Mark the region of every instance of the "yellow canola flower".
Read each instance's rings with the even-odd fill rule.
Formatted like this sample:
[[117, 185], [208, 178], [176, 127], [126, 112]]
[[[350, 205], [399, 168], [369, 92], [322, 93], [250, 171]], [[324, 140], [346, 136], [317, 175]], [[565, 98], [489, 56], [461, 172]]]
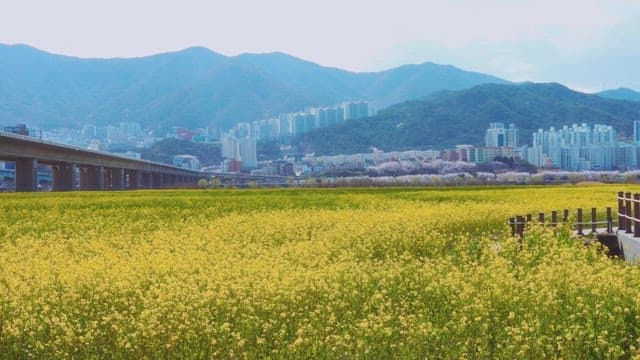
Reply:
[[640, 187], [548, 187], [432, 189], [362, 189], [214, 191], [151, 191], [98, 193], [1, 194], [0, 207], [0, 358], [97, 358], [108, 354], [114, 358], [481, 358], [625, 358], [637, 356], [638, 341], [636, 326], [640, 313], [640, 268], [607, 258], [597, 247], [587, 247], [564, 232], [533, 226], [522, 243], [511, 237], [506, 221], [513, 215], [555, 210], [598, 207], [602, 217], [606, 206], [614, 206], [617, 190], [638, 191]]

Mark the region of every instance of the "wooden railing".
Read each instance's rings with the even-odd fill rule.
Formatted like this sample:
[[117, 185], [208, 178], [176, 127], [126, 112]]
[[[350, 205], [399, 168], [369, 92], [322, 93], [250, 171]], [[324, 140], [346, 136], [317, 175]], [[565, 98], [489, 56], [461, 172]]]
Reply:
[[633, 237], [640, 237], [640, 193], [635, 193], [633, 194], [629, 192], [625, 193], [620, 191], [618, 194], [618, 214], [619, 230], [624, 230], [625, 233], [629, 234], [633, 234]]
[[[525, 216], [517, 216], [509, 219], [509, 224], [511, 227], [511, 232], [512, 236], [516, 236], [523, 237], [526, 225], [534, 222], [540, 225], [545, 225], [553, 227], [560, 225], [566, 226], [568, 224], [573, 230], [574, 226], [578, 235], [585, 235], [585, 227], [590, 229], [592, 234], [598, 233], [598, 229], [603, 230], [600, 225], [606, 225], [606, 233], [613, 233], [613, 225], [612, 208], [606, 207], [606, 220], [597, 221], [597, 208], [591, 208], [589, 221], [585, 219], [585, 214], [582, 208], [577, 208], [575, 221], [570, 222], [570, 212], [567, 208], [562, 211], [561, 218], [558, 218], [560, 214], [556, 211], [552, 211], [549, 218], [542, 212], [538, 213], [537, 219], [534, 221], [532, 213]], [[640, 194], [638, 194], [638, 201], [636, 204], [639, 210], [636, 216], [640, 216]], [[618, 213], [620, 224], [622, 219], [620, 210]], [[639, 225], [640, 219], [635, 219]], [[640, 224], [637, 228], [640, 233]]]

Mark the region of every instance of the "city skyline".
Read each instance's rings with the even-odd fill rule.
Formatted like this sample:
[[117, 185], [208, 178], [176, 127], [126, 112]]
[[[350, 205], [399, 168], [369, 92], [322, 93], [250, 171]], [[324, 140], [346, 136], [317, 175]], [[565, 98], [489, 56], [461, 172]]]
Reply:
[[323, 65], [355, 71], [378, 71], [409, 63], [434, 62], [492, 74], [513, 81], [558, 81], [578, 90], [592, 92], [621, 86], [640, 89], [640, 74], [634, 71], [640, 49], [636, 41], [640, 32], [634, 21], [640, 14], [640, 3], [626, 0], [608, 1], [566, 1], [558, 3], [549, 0], [509, 2], [490, 0], [481, 3], [463, 0], [448, 3], [422, 2], [404, 0], [391, 4], [374, 4], [358, 1], [339, 3], [333, 1], [301, 3], [285, 0], [263, 3], [248, 1], [219, 5], [194, 0], [175, 4], [141, 1], [133, 3], [119, 1], [92, 3], [65, 0], [54, 3], [26, 1], [5, 6], [0, 17], [0, 43], [24, 43], [50, 52], [81, 57], [135, 57], [173, 51], [192, 46], [203, 46], [226, 55], [280, 51]]

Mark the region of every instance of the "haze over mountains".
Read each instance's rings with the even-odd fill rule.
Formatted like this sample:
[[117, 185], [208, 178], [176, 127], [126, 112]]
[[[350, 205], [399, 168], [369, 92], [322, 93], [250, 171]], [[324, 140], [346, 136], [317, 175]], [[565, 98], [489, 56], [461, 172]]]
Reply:
[[285, 112], [300, 110], [307, 106], [331, 105], [346, 100], [374, 100], [379, 108], [430, 94], [436, 91], [462, 89], [485, 83], [506, 83], [506, 81], [489, 75], [464, 71], [455, 67], [430, 63], [404, 66], [376, 73], [356, 73], [322, 66], [281, 53], [249, 54], [228, 57], [200, 47], [146, 57], [127, 59], [83, 59], [47, 53], [25, 45], [0, 45], [0, 121], [5, 124], [26, 123], [48, 128], [59, 127], [79, 127], [87, 123], [99, 125], [115, 124], [121, 121], [134, 121], [157, 128], [175, 126], [198, 127], [213, 125], [225, 128], [242, 121], [251, 121]]
[[26, 123], [46, 128], [61, 127], [80, 127], [85, 124], [107, 125], [125, 121], [135, 121], [152, 128], [217, 126], [224, 129], [242, 121], [251, 121], [312, 106], [330, 105], [347, 100], [371, 100], [380, 108], [394, 104], [372, 118], [346, 122], [336, 126], [311, 132], [294, 140], [302, 149], [322, 154], [365, 152], [374, 147], [388, 151], [416, 148], [440, 148], [463, 144], [482, 144], [484, 132], [490, 122], [515, 123], [520, 130], [522, 143], [530, 142], [530, 133], [540, 128], [575, 123], [598, 123], [611, 125], [624, 134], [631, 134], [632, 120], [639, 119], [640, 93], [630, 89], [616, 89], [592, 95], [576, 92], [558, 84], [513, 84], [493, 76], [461, 70], [452, 66], [432, 64], [407, 65], [376, 73], [356, 73], [322, 66], [281, 53], [250, 54], [228, 57], [200, 47], [146, 57], [126, 59], [86, 59], [50, 54], [25, 45], [0, 45], [0, 125]]
[[297, 144], [306, 151], [322, 154], [343, 154], [363, 152], [370, 152], [372, 147], [387, 151], [429, 148], [439, 149], [462, 144], [483, 145], [485, 131], [491, 122], [515, 123], [520, 132], [521, 143], [531, 143], [531, 133], [540, 128], [558, 127], [579, 123], [612, 125], [617, 131], [627, 136], [631, 136], [633, 120], [640, 120], [640, 102], [609, 99], [596, 95], [577, 92], [559, 84], [551, 83], [547, 84], [525, 83], [521, 84], [487, 84], [460, 91], [442, 91], [422, 99], [406, 102], [389, 107], [372, 118], [349, 121], [336, 126], [308, 133], [297, 139]]

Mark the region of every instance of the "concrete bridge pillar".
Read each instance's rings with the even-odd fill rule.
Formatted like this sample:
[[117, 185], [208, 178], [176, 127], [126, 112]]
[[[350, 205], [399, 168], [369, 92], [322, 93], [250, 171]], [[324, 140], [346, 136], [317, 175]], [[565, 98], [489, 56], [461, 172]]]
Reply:
[[15, 177], [16, 191], [21, 192], [30, 192], [37, 191], [37, 159], [19, 159], [15, 161]]
[[152, 181], [152, 188], [157, 189], [159, 189], [163, 188], [164, 184], [163, 182], [163, 178], [162, 174], [158, 173], [151, 173]]
[[87, 173], [87, 169], [83, 167], [82, 167], [80, 168], [79, 169], [79, 189], [82, 190], [86, 190], [88, 187]]
[[102, 166], [89, 166], [80, 171], [80, 186], [82, 190], [100, 190], [100, 191], [105, 189], [105, 172]]
[[141, 174], [142, 182], [142, 188], [149, 189], [153, 188], [153, 178], [151, 173], [145, 172]]
[[102, 170], [103, 186], [103, 190], [107, 190], [111, 189], [112, 182], [111, 179], [111, 172], [107, 169], [103, 167]]
[[137, 190], [141, 188], [142, 186], [142, 172], [138, 171], [139, 170], [135, 170], [131, 172], [131, 177], [129, 181], [129, 186], [133, 189]]
[[109, 170], [111, 177], [111, 189], [114, 190], [124, 190], [125, 178], [124, 168], [113, 168]]
[[102, 191], [103, 190], [108, 186], [108, 184], [105, 180], [105, 176], [106, 174], [105, 170], [103, 166], [99, 166], [94, 169], [96, 169], [97, 185], [97, 189]]
[[76, 179], [76, 164], [64, 163], [60, 163], [52, 166], [52, 191], [71, 191], [75, 189]]
[[126, 170], [127, 178], [127, 187], [132, 190], [137, 189], [139, 188], [140, 178], [140, 172], [136, 170]]
[[163, 183], [165, 187], [165, 188], [169, 188], [173, 187], [172, 176], [173, 175], [168, 174], [164, 174], [162, 175], [163, 179]]
[[168, 176], [167, 174], [167, 179], [169, 187], [174, 188], [175, 188], [177, 184], [176, 175], [170, 174]]

